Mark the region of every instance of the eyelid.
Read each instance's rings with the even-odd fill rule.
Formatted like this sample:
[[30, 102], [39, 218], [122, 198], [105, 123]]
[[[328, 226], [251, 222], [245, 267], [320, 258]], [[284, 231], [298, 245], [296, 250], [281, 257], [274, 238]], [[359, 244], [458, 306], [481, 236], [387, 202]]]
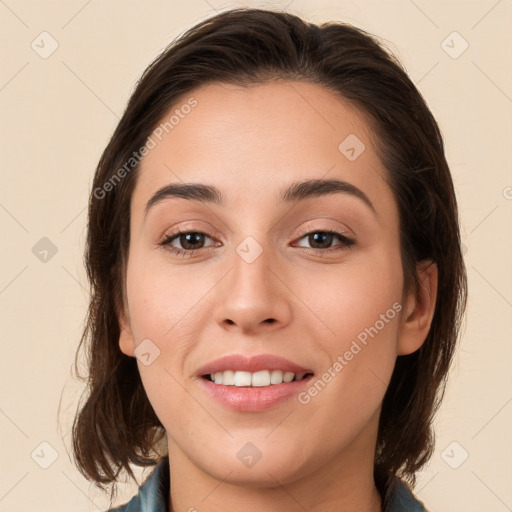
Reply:
[[298, 230], [297, 234], [300, 235], [304, 233], [308, 234], [312, 232], [322, 232], [335, 231], [339, 232], [348, 238], [355, 238], [355, 234], [349, 229], [339, 224], [335, 227], [326, 227], [309, 224]]
[[[312, 220], [297, 231], [294, 240], [302, 234], [309, 234], [312, 232], [326, 232], [335, 231], [340, 233], [348, 238], [355, 238], [355, 234], [349, 229], [342, 225], [339, 225], [333, 228], [329, 227], [313, 225], [311, 224]], [[171, 228], [170, 233], [164, 232], [159, 241], [165, 240], [171, 237], [174, 237], [180, 234], [193, 232], [203, 234], [218, 241], [220, 237], [215, 236], [211, 234], [210, 230], [206, 230], [201, 228], [196, 225], [189, 226], [189, 222], [174, 229]]]
[[[174, 236], [178, 234], [188, 233], [192, 232], [205, 234], [212, 238], [220, 240], [220, 236], [215, 235], [211, 234], [217, 231], [209, 224], [202, 221], [194, 220], [190, 220], [183, 223], [176, 227], [176, 223], [166, 229], [160, 237], [160, 240], [164, 240], [170, 236]], [[206, 225], [204, 228], [204, 223]]]

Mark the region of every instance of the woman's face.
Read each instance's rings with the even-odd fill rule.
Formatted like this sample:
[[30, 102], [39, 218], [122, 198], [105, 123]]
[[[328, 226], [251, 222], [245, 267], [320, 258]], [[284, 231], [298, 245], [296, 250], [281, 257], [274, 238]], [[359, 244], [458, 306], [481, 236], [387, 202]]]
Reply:
[[[167, 431], [171, 461], [217, 479], [261, 485], [292, 482], [324, 468], [353, 468], [363, 460], [373, 461], [380, 407], [398, 354], [412, 352], [420, 346], [427, 331], [415, 335], [408, 324], [415, 300], [402, 295], [403, 284], [397, 207], [370, 136], [370, 128], [359, 110], [320, 86], [300, 82], [280, 82], [242, 88], [218, 83], [198, 88], [173, 107], [152, 136], [149, 152], [142, 161], [131, 203], [130, 242], [126, 281], [126, 320], [122, 319], [121, 351], [135, 357], [150, 402]], [[229, 355], [278, 356], [289, 362], [264, 360], [260, 366], [246, 366], [241, 362], [228, 362], [220, 369], [239, 371], [253, 368], [256, 373], [223, 374], [223, 379], [234, 379], [238, 385], [214, 384], [203, 377], [207, 363]], [[163, 193], [151, 200], [163, 186], [188, 184], [216, 187], [222, 201], [206, 200], [203, 193], [192, 198]], [[280, 378], [279, 369], [290, 370], [294, 365], [311, 375], [300, 381], [268, 385], [268, 377]], [[311, 180], [331, 180], [325, 186], [295, 186]], [[178, 229], [190, 235], [173, 237]], [[172, 248], [189, 254], [174, 255]]]

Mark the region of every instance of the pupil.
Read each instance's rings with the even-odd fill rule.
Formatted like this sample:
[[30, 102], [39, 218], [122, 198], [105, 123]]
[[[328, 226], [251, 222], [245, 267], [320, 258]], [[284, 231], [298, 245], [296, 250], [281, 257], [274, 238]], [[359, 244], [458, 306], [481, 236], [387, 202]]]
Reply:
[[[324, 242], [325, 244], [325, 239], [327, 239], [327, 247], [329, 246], [331, 241], [332, 241], [333, 234], [329, 233], [319, 232], [320, 233], [315, 233], [309, 237], [313, 237], [313, 242], [312, 243], [310, 239], [310, 242], [313, 247], [314, 245], [319, 243], [318, 239], [320, 238], [324, 238]], [[320, 241], [320, 246], [322, 243], [322, 241]]]
[[[201, 242], [200, 238], [198, 243], [197, 238], [195, 242], [194, 242], [193, 238], [191, 243], [190, 238], [192, 237], [199, 237], [203, 236], [199, 233], [188, 233], [190, 234], [183, 235], [182, 238], [182, 246], [186, 248], [189, 248], [193, 249], [197, 247], [194, 247], [194, 245]], [[185, 239], [185, 243], [183, 243], [183, 239]], [[191, 246], [193, 247], [187, 247], [187, 245]]]

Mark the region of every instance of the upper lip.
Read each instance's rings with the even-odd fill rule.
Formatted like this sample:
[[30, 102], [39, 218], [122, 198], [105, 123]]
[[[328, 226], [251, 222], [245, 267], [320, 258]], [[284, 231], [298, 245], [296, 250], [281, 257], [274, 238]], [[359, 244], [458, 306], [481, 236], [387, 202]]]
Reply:
[[204, 365], [198, 371], [198, 375], [202, 376], [209, 374], [228, 370], [254, 372], [265, 370], [281, 370], [285, 372], [302, 373], [313, 373], [313, 372], [291, 361], [279, 356], [270, 354], [266, 354], [251, 356], [240, 354], [233, 354], [216, 359]]

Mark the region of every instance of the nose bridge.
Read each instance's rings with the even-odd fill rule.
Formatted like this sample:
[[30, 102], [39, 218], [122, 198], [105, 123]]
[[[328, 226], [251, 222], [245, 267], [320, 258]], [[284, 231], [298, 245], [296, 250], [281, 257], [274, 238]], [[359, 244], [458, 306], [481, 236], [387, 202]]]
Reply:
[[272, 248], [266, 243], [261, 243], [253, 236], [246, 236], [235, 248], [233, 256], [230, 260], [232, 269], [222, 288], [222, 292], [216, 307], [216, 320], [223, 325], [237, 325], [244, 330], [253, 330], [263, 325], [285, 323], [289, 320], [290, 310], [282, 285], [274, 274], [276, 261], [272, 256]]
[[272, 259], [271, 254], [272, 250], [267, 243], [260, 243], [252, 236], [247, 236], [235, 249], [236, 256], [234, 256], [233, 261], [234, 272], [232, 278], [232, 285], [237, 291], [243, 295], [249, 292], [254, 293], [259, 295], [268, 293], [271, 286], [269, 273], [269, 268], [272, 263]]

